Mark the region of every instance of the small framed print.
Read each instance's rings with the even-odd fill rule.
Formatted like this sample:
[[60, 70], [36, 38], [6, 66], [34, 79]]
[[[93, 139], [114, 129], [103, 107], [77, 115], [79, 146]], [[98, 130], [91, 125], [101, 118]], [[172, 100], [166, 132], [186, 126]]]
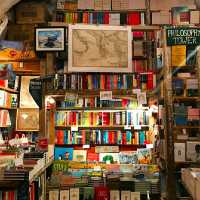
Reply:
[[39, 131], [39, 109], [35, 108], [20, 108], [17, 110], [16, 125], [16, 130], [19, 131]]
[[54, 52], [65, 51], [66, 47], [66, 27], [48, 27], [46, 28], [43, 27], [39, 28], [35, 28], [35, 50], [38, 52]]

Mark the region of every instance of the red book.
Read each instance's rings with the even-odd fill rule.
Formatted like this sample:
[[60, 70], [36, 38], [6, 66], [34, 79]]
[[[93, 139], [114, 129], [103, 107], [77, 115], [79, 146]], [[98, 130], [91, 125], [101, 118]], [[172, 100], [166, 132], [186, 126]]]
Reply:
[[111, 144], [112, 144], [112, 132], [110, 131], [108, 131], [108, 143]]
[[64, 144], [64, 131], [62, 130], [57, 130], [56, 132], [57, 140], [57, 144]]
[[133, 37], [136, 38], [143, 38], [144, 36], [144, 32], [142, 31], [133, 31]]
[[87, 89], [87, 75], [83, 75], [82, 78], [82, 88], [83, 90]]
[[106, 12], [104, 14], [104, 24], [109, 24], [109, 14], [110, 13]]
[[106, 79], [104, 74], [101, 74], [100, 77], [100, 89], [104, 90], [105, 88]]
[[111, 88], [111, 78], [109, 78], [113, 75], [107, 75], [106, 79], [107, 77], [107, 85], [106, 89], [110, 90]]
[[95, 200], [109, 200], [110, 196], [109, 195], [109, 189], [106, 187], [102, 187], [104, 186], [100, 187], [95, 187]]
[[141, 23], [141, 16], [140, 12], [134, 12], [129, 14], [130, 16], [128, 17], [130, 17], [129, 21], [129, 25], [140, 25]]
[[99, 154], [95, 153], [88, 152], [87, 156], [87, 160], [91, 162], [99, 161]]
[[124, 131], [122, 134], [122, 144], [126, 144], [126, 133]]
[[153, 89], [153, 72], [149, 72], [147, 75], [147, 90], [149, 90]]
[[110, 125], [110, 113], [108, 112], [103, 112], [103, 125], [106, 125], [104, 126], [109, 125]]
[[0, 80], [0, 86], [2, 87], [6, 87], [5, 84], [5, 80]]

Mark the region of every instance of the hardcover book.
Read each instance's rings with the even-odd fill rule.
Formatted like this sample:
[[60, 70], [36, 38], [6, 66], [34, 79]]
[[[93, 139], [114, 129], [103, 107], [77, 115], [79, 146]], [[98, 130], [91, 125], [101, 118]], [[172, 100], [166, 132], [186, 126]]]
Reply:
[[87, 158], [87, 151], [85, 150], [74, 150], [73, 153], [73, 161], [80, 162], [86, 162]]
[[59, 200], [59, 190], [52, 190], [50, 191], [49, 192], [49, 200]]
[[185, 162], [185, 153], [186, 155], [185, 148], [185, 143], [174, 143], [174, 156], [175, 162]]
[[119, 155], [119, 160], [120, 164], [136, 164], [138, 160], [137, 156], [137, 152], [131, 151], [123, 151], [125, 152], [120, 152]]

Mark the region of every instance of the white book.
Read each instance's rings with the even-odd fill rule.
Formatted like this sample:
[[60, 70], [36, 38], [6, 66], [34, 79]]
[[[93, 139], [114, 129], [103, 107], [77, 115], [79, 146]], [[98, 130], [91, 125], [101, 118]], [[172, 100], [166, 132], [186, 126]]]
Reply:
[[59, 200], [59, 190], [51, 190], [53, 191], [49, 191], [49, 200]]
[[69, 200], [69, 190], [60, 190], [60, 200]]
[[129, 191], [121, 191], [121, 200], [131, 200], [131, 192]]
[[140, 192], [131, 192], [131, 200], [140, 200]]
[[174, 146], [174, 156], [175, 162], [185, 162], [185, 143], [175, 143]]
[[199, 24], [200, 22], [200, 11], [196, 10], [192, 11], [190, 11], [190, 24]]
[[110, 200], [120, 200], [120, 194], [119, 190], [111, 190], [110, 193]]
[[79, 188], [70, 188], [70, 200], [79, 200]]
[[189, 141], [185, 144], [187, 145], [187, 150], [186, 154], [187, 160], [195, 162], [197, 161], [197, 157], [196, 146], [199, 145], [200, 145], [200, 142], [193, 141]]

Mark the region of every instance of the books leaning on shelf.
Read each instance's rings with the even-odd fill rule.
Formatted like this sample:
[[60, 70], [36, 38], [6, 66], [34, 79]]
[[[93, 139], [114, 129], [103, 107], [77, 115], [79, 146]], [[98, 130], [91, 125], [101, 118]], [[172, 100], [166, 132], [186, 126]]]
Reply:
[[0, 89], [0, 107], [5, 107], [5, 109], [8, 108], [16, 108], [17, 106], [17, 94], [13, 94], [6, 91]]

